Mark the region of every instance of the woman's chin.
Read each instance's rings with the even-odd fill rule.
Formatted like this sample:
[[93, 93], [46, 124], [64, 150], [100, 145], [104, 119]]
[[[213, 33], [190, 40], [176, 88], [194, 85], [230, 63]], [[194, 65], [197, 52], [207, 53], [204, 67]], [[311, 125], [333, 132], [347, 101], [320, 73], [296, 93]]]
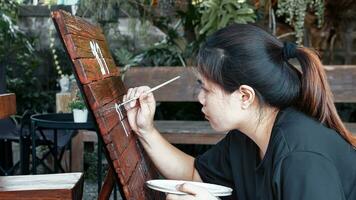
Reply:
[[220, 126], [218, 126], [212, 122], [210, 121], [209, 120], [210, 125], [215, 131], [220, 132], [225, 132], [230, 130], [227, 130], [224, 128]]

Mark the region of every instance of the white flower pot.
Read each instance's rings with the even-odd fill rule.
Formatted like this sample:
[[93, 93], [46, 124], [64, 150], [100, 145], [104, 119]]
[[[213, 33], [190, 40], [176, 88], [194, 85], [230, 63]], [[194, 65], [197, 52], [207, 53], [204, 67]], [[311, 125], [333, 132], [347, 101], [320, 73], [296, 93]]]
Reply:
[[73, 114], [74, 122], [78, 123], [82, 123], [87, 122], [88, 112], [88, 111], [86, 108], [85, 110], [73, 109]]

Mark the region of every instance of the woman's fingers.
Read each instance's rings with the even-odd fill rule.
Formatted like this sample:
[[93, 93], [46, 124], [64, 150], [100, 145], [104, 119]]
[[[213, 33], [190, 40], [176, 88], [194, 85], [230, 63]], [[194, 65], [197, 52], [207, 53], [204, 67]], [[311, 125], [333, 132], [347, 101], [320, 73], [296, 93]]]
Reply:
[[206, 193], [206, 190], [198, 186], [191, 184], [185, 183], [180, 185], [179, 185], [177, 189], [180, 191], [194, 195], [196, 195], [200, 193]]
[[[130, 99], [136, 98], [137, 96], [137, 92], [138, 88], [133, 88], [131, 92]], [[131, 108], [135, 107], [136, 103], [137, 100], [134, 100], [129, 103]]]
[[180, 185], [176, 188], [180, 191], [190, 194], [190, 196], [197, 200], [217, 200], [218, 198], [214, 196], [208, 191], [206, 189], [193, 184], [185, 183]]
[[[147, 86], [140, 86], [142, 87], [130, 88], [129, 88], [126, 95], [124, 96], [123, 101], [125, 101], [143, 96], [146, 97], [143, 99], [147, 100], [145, 99], [150, 100], [147, 102], [150, 102], [154, 101], [154, 98], [152, 94], [145, 94], [150, 88]], [[130, 104], [128, 105], [125, 104], [125, 108], [128, 109], [135, 107], [137, 103], [137, 100], [134, 100], [127, 104]]]
[[[129, 88], [127, 91], [126, 95], [124, 95], [122, 102], [124, 102], [130, 99], [131, 97], [133, 88]], [[129, 110], [131, 108], [130, 105], [131, 104], [125, 104], [124, 106], [126, 110]]]

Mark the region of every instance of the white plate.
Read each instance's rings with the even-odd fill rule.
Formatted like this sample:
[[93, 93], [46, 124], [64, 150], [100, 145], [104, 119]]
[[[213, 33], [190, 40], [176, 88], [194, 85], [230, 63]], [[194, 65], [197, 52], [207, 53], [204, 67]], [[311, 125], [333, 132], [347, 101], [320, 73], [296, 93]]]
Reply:
[[206, 183], [178, 180], [170, 180], [158, 179], [156, 180], [152, 180], [146, 181], [146, 184], [149, 188], [163, 192], [174, 194], [187, 194], [185, 193], [177, 190], [176, 187], [181, 184], [186, 183], [192, 184], [206, 189], [207, 190], [212, 194], [215, 196], [227, 196], [231, 195], [232, 191], [232, 189], [231, 188], [219, 185]]

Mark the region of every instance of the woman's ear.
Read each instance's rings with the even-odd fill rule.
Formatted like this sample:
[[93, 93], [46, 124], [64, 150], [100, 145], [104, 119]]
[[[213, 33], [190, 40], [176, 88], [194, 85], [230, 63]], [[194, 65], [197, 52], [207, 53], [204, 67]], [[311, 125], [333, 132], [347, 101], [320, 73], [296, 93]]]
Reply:
[[253, 88], [247, 85], [241, 85], [239, 88], [241, 104], [242, 109], [246, 109], [250, 107], [253, 103], [255, 99], [255, 92]]

